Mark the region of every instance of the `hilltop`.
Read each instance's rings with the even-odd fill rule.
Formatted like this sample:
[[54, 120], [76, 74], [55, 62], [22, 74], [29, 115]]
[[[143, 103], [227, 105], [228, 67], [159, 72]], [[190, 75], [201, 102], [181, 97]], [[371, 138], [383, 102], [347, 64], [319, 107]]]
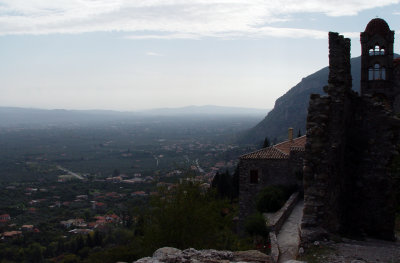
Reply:
[[[251, 143], [260, 143], [266, 136], [273, 141], [281, 141], [287, 137], [287, 131], [288, 127], [293, 127], [296, 134], [299, 129], [303, 135], [305, 132], [305, 128], [308, 104], [309, 104], [309, 97], [311, 93], [323, 94], [323, 88], [327, 83], [329, 71], [329, 67], [325, 67], [320, 70], [304, 78], [295, 86], [286, 93], [276, 100], [274, 108], [271, 110], [263, 120], [244, 134], [242, 138], [242, 142]], [[351, 62], [353, 81], [353, 89], [359, 93], [360, 87], [360, 79], [361, 57], [351, 58]]]
[[[292, 127], [296, 133], [300, 129], [303, 136], [305, 133], [305, 126], [310, 94], [323, 94], [323, 87], [327, 84], [329, 71], [329, 67], [324, 67], [318, 71], [302, 79], [297, 85], [293, 87], [286, 93], [276, 100], [274, 107], [262, 121], [242, 135], [241, 142], [246, 143], [260, 144], [264, 139], [266, 137], [273, 141], [281, 141], [287, 138], [287, 128]], [[359, 93], [360, 89], [361, 67], [361, 57], [356, 57], [351, 59], [351, 72], [353, 79], [353, 90]], [[394, 58], [400, 57], [400, 55], [394, 53]]]

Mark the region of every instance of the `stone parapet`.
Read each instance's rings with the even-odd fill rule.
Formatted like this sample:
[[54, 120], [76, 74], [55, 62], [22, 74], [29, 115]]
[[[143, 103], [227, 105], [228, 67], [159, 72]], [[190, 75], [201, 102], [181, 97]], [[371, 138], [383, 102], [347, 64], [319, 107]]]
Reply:
[[267, 223], [267, 225], [270, 230], [270, 231], [275, 232], [275, 235], [279, 233], [282, 226], [286, 220], [290, 215], [292, 213], [293, 209], [300, 198], [300, 194], [301, 193], [297, 192], [292, 194], [280, 210], [275, 213], [264, 214], [264, 217], [266, 217]]
[[274, 263], [277, 263], [279, 258], [280, 253], [279, 246], [276, 234], [276, 233], [272, 231], [269, 233], [269, 237], [271, 246], [271, 251], [270, 255]]

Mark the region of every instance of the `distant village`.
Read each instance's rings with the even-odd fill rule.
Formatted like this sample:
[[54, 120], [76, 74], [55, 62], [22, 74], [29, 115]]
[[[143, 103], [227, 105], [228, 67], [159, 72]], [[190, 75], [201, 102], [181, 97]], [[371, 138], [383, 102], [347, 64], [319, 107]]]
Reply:
[[[129, 220], [136, 221], [136, 217], [130, 218], [126, 215], [118, 215], [112, 211], [113, 205], [117, 203], [131, 199], [144, 198], [148, 198], [157, 194], [156, 188], [163, 187], [169, 190], [177, 186], [177, 183], [182, 180], [190, 180], [202, 183], [202, 187], [209, 188], [214, 175], [219, 171], [225, 171], [225, 169], [232, 169], [236, 163], [234, 159], [228, 162], [222, 161], [215, 162], [213, 166], [207, 167], [208, 173], [198, 165], [190, 165], [190, 169], [196, 176], [189, 178], [184, 178], [186, 172], [178, 169], [171, 171], [162, 176], [145, 176], [140, 173], [135, 173], [132, 177], [125, 174], [113, 175], [104, 178], [94, 178], [88, 179], [87, 175], [74, 173], [64, 168], [58, 167], [66, 173], [58, 176], [57, 182], [51, 184], [47, 187], [43, 187], [43, 183], [39, 182], [28, 187], [24, 187], [26, 184], [12, 184], [5, 187], [5, 190], [9, 192], [22, 192], [25, 202], [19, 205], [23, 212], [34, 217], [42, 212], [43, 209], [57, 210], [58, 209], [90, 209], [95, 216], [85, 219], [83, 218], [67, 217], [57, 223], [57, 227], [61, 228], [67, 234], [88, 234], [96, 230], [100, 231], [104, 231], [109, 227], [120, 225]], [[4, 214], [0, 215], [0, 229], [5, 229], [0, 234], [0, 241], [5, 241], [20, 237], [27, 233], [33, 234], [41, 233], [40, 227], [29, 222], [21, 222], [12, 217], [6, 210]], [[108, 185], [116, 190], [108, 191], [94, 190], [87, 194], [78, 194], [67, 200], [63, 196], [54, 194], [63, 184], [78, 184], [76, 183], [90, 184], [88, 183]], [[169, 178], [180, 178], [180, 180], [173, 182], [163, 182]], [[146, 190], [141, 190], [142, 187], [147, 185]], [[128, 192], [130, 188], [137, 190]]]

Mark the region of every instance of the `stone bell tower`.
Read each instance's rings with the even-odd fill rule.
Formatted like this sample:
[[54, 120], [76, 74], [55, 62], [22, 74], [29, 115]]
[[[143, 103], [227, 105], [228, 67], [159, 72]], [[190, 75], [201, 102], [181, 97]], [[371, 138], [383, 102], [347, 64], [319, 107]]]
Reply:
[[367, 25], [364, 32], [361, 32], [361, 46], [362, 50], [361, 59], [361, 96], [368, 95], [380, 98], [390, 106], [393, 106], [394, 99], [398, 92], [394, 89], [393, 80], [393, 54], [394, 32], [389, 27], [385, 20], [378, 18], [374, 18]]

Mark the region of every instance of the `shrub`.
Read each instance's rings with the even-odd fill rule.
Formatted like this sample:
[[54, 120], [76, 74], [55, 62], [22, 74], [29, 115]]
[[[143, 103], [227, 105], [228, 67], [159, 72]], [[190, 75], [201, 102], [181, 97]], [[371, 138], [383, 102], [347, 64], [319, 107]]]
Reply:
[[158, 195], [154, 196], [150, 203], [151, 207], [149, 211], [144, 228], [144, 246], [150, 251], [165, 246], [170, 246], [182, 249], [189, 247], [200, 249], [208, 248], [229, 249], [229, 245], [234, 243], [233, 237], [230, 233], [233, 213], [224, 214], [220, 212], [229, 208], [229, 203], [225, 200], [216, 199], [213, 191], [205, 192], [199, 183], [187, 182], [183, 182], [172, 189], [160, 188]]
[[263, 215], [259, 213], [255, 213], [246, 218], [245, 223], [245, 229], [247, 233], [251, 236], [259, 236], [266, 237], [269, 233], [268, 229], [266, 225], [266, 220], [263, 216]]
[[271, 212], [275, 212], [281, 208], [284, 204], [290, 195], [293, 191], [290, 187], [278, 186], [267, 186], [260, 192], [257, 198], [257, 209], [260, 213]]

